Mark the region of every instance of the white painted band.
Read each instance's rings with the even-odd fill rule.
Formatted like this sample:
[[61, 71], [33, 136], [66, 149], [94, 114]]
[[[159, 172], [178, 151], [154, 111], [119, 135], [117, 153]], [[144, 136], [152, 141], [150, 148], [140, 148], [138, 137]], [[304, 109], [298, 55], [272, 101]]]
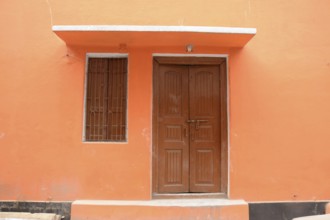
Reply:
[[256, 34], [256, 28], [229, 27], [199, 26], [155, 26], [133, 25], [55, 25], [51, 27], [53, 31], [100, 31], [105, 32], [109, 31], [118, 32], [187, 32], [206, 33], [229, 34]]

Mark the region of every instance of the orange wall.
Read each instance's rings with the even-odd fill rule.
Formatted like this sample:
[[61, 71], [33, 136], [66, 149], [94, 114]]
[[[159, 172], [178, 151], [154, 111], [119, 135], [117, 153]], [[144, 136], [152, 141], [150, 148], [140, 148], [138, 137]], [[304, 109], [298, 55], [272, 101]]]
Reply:
[[244, 49], [196, 48], [195, 53], [229, 54], [230, 108], [230, 198], [241, 198], [251, 201], [298, 200], [321, 200], [330, 198], [329, 182], [330, 152], [329, 126], [330, 122], [330, 42], [329, 15], [330, 1], [320, 0], [316, 3], [308, 0], [283, 1], [245, 0], [226, 1], [222, 0], [195, 1], [181, 0], [152, 1], [104, 0], [91, 1], [83, 0], [36, 0], [32, 1], [2, 0], [0, 4], [0, 151], [0, 200], [57, 200], [94, 199], [149, 199], [151, 191], [151, 163], [152, 53], [184, 53], [183, 48], [132, 48], [128, 47], [129, 59], [128, 144], [100, 144], [82, 143], [83, 99], [85, 52], [121, 52], [116, 48], [68, 48], [51, 30], [51, 25], [123, 24], [136, 25], [191, 25], [257, 27], [258, 33]]

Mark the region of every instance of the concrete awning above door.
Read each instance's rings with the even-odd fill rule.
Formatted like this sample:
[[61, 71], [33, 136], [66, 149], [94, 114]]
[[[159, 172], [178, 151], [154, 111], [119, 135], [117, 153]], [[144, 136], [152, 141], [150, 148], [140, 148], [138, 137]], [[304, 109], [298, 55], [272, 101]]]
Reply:
[[153, 26], [119, 25], [57, 25], [52, 27], [52, 29], [67, 45], [78, 46], [113, 46], [126, 45], [130, 47], [143, 47], [162, 46], [160, 47], [184, 46], [191, 44], [195, 46], [212, 47], [244, 47], [249, 40], [256, 34], [256, 28], [224, 27], [191, 26]]

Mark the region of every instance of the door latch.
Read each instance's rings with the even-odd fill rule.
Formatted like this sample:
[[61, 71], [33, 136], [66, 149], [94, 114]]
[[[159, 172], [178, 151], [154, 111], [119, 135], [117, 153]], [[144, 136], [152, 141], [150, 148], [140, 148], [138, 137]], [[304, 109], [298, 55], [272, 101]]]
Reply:
[[196, 122], [195, 129], [198, 130], [201, 122], [208, 122], [208, 120], [196, 120]]
[[185, 122], [190, 123], [197, 123], [195, 125], [195, 129], [198, 130], [200, 126], [200, 123], [203, 122], [208, 122], [208, 120], [204, 120], [200, 119], [194, 120], [189, 119]]

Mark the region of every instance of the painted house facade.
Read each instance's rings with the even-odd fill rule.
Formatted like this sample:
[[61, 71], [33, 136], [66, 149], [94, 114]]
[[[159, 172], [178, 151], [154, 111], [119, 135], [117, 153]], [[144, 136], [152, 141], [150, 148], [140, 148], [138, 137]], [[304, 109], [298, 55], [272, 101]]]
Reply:
[[92, 1], [36, 0], [32, 1], [4, 0], [0, 4], [0, 92], [1, 96], [0, 121], [0, 211], [16, 203], [26, 202], [31, 208], [38, 202], [50, 204], [69, 204], [71, 219], [263, 219], [291, 219], [299, 216], [326, 213], [326, 202], [330, 200], [329, 174], [330, 158], [329, 141], [330, 107], [330, 2], [326, 0], [314, 2], [306, 0], [284, 1], [239, 0], [231, 1], [173, 1], [128, 1], [102, 0]]

